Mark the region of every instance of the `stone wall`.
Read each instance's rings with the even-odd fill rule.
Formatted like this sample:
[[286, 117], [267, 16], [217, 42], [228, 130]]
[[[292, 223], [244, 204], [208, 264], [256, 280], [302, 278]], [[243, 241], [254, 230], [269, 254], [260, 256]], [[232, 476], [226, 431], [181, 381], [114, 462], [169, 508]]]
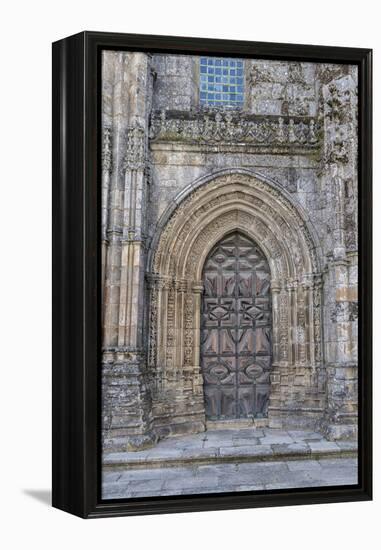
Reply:
[[[355, 67], [323, 64], [245, 60], [245, 103], [242, 111], [201, 109], [198, 104], [198, 57], [105, 51], [103, 61], [103, 146], [102, 216], [104, 302], [103, 373], [104, 422], [103, 427], [105, 449], [139, 448], [154, 443], [158, 437], [204, 429], [203, 400], [196, 360], [185, 375], [183, 352], [177, 352], [173, 383], [160, 393], [160, 372], [166, 369], [167, 358], [152, 359], [152, 344], [161, 332], [152, 332], [157, 314], [174, 301], [187, 300], [188, 285], [197, 287], [198, 282], [163, 277], [153, 267], [162, 234], [172, 224], [181, 204], [184, 220], [190, 214], [183, 208], [185, 199], [193, 196], [197, 188], [212, 189], [213, 182], [228, 175], [237, 185], [246, 176], [249, 186], [269, 185], [295, 210], [313, 245], [316, 263], [296, 276], [302, 241], [297, 229], [286, 238], [292, 239], [294, 274], [281, 284], [273, 278], [274, 299], [286, 304], [285, 316], [293, 316], [287, 337], [292, 347], [287, 361], [273, 364], [270, 426], [319, 427], [331, 438], [352, 437], [356, 434], [357, 396], [357, 108], [357, 76]], [[315, 351], [304, 357], [297, 351], [307, 337]]]

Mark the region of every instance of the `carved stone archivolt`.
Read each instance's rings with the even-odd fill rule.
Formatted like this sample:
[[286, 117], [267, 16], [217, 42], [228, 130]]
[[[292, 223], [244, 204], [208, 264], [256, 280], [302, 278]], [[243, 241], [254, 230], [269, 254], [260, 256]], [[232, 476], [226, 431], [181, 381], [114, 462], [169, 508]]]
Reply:
[[154, 246], [149, 273], [150, 289], [150, 333], [149, 367], [154, 385], [153, 392], [160, 400], [160, 393], [176, 388], [177, 393], [202, 395], [202, 378], [200, 374], [200, 318], [202, 287], [202, 270], [206, 259], [213, 246], [230, 232], [239, 231], [258, 244], [266, 257], [271, 271], [271, 288], [273, 304], [273, 367], [286, 369], [302, 367], [315, 369], [321, 362], [321, 311], [319, 261], [316, 244], [306, 221], [301, 213], [280, 190], [257, 177], [241, 174], [229, 174], [220, 176], [197, 188], [181, 201], [168, 220]]

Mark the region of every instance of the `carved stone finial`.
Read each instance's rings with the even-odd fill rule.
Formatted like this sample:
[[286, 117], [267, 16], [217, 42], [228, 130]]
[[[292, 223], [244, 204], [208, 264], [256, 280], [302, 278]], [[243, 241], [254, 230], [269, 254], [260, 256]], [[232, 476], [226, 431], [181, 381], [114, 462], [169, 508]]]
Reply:
[[127, 129], [127, 140], [126, 155], [124, 165], [124, 169], [143, 169], [145, 165], [146, 150], [145, 145], [145, 132], [143, 128], [139, 126], [134, 126]]
[[110, 172], [112, 171], [112, 132], [111, 128], [105, 127], [103, 130], [102, 156], [102, 167], [103, 171]]

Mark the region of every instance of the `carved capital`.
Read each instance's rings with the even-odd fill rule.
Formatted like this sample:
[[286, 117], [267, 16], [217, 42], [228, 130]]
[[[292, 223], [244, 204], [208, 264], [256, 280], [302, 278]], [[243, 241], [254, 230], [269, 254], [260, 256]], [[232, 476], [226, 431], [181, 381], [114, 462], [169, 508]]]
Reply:
[[272, 279], [274, 280], [271, 280], [271, 291], [275, 293], [279, 293], [281, 290], [282, 286], [280, 280], [276, 279]]
[[307, 290], [313, 287], [314, 281], [314, 274], [310, 273], [306, 273], [302, 278], [302, 279], [301, 283], [304, 290]]
[[204, 285], [202, 281], [197, 281], [191, 286], [193, 294], [198, 294], [202, 295], [204, 291]]
[[188, 287], [188, 283], [186, 279], [175, 279], [174, 284], [175, 289], [179, 292], [183, 293], [186, 292]]
[[164, 276], [157, 274], [147, 274], [146, 278], [150, 289], [163, 290], [168, 290], [172, 285], [173, 287], [173, 282], [172, 278], [165, 276]]
[[293, 292], [297, 289], [298, 283], [298, 281], [294, 279], [288, 278], [286, 281], [285, 288], [289, 291]]

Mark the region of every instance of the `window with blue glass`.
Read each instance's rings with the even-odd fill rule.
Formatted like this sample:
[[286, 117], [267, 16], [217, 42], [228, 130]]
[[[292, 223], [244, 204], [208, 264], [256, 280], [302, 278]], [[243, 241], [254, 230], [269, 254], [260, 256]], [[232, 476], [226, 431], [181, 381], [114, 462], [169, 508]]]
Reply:
[[207, 57], [200, 57], [200, 103], [207, 106], [242, 107], [244, 100], [244, 61], [239, 59]]

